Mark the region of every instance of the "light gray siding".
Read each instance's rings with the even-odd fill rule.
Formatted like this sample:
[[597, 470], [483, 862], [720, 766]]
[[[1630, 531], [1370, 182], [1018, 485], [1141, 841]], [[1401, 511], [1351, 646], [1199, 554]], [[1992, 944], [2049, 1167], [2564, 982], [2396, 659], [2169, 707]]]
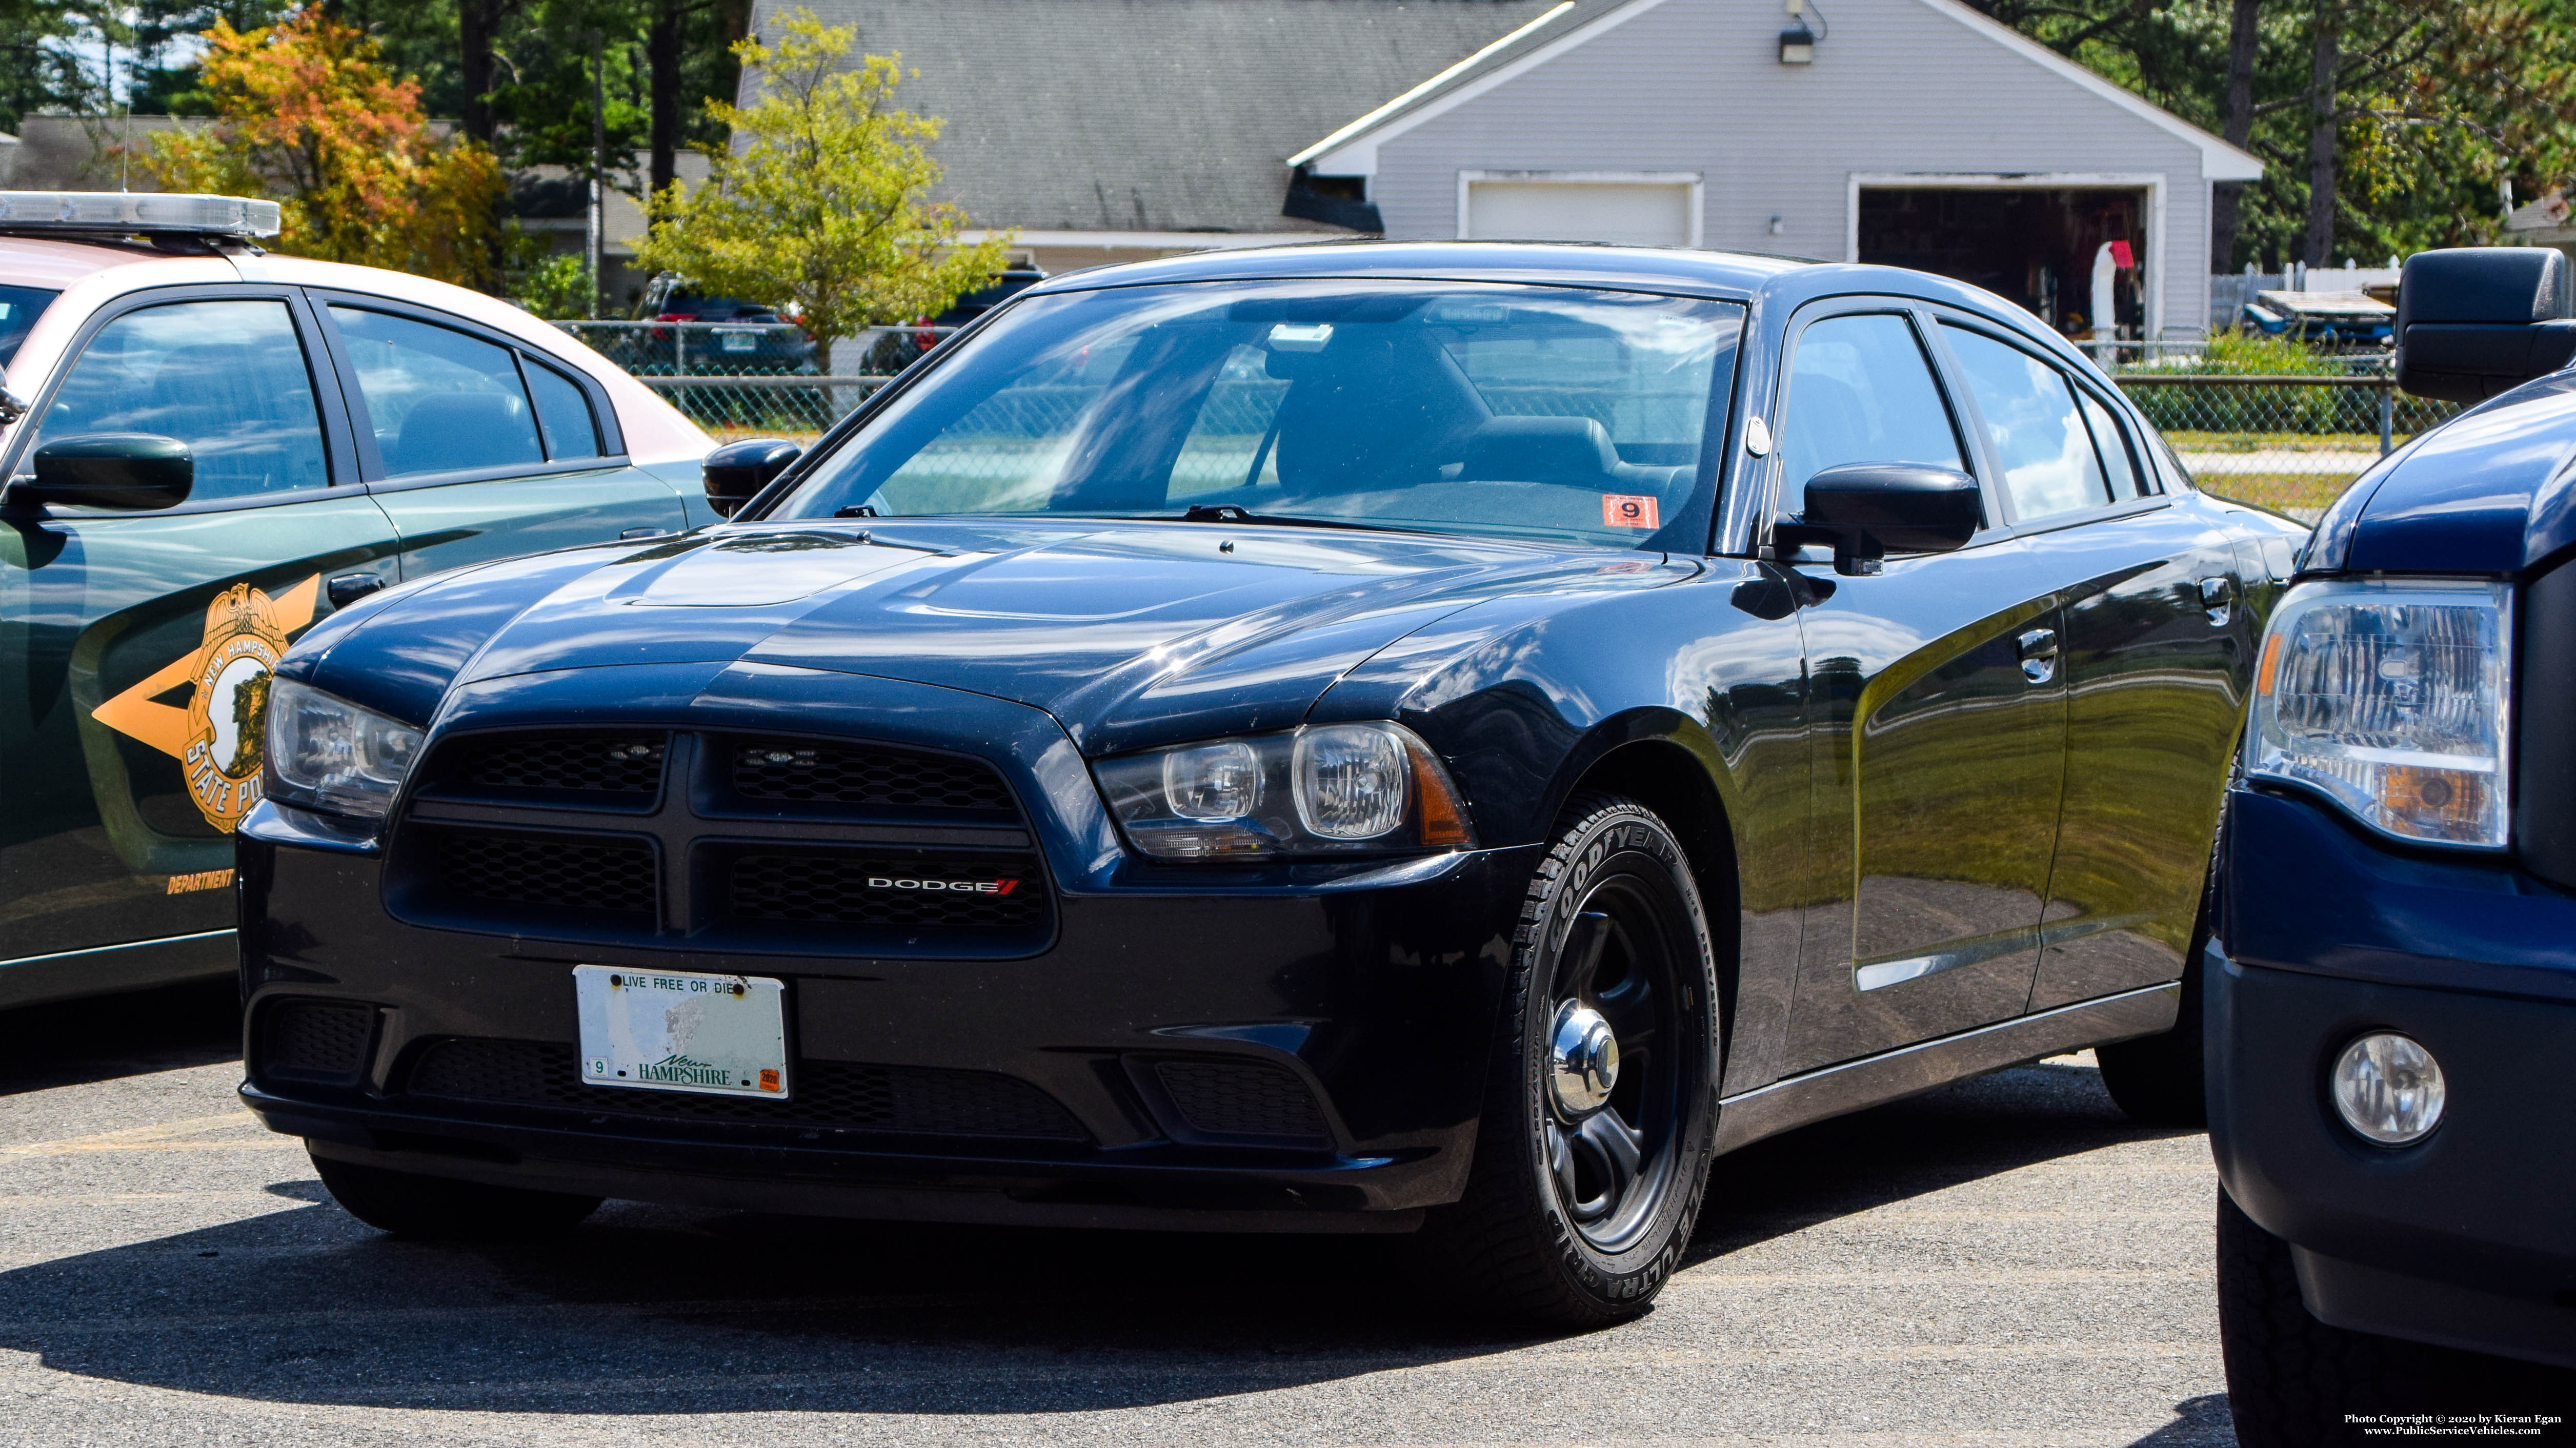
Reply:
[[1831, 0], [1831, 28], [1808, 67], [1777, 62], [1783, 8], [1773, 0], [1639, 0], [1615, 26], [1431, 117], [1378, 141], [1370, 190], [1392, 238], [1458, 236], [1461, 171], [1698, 172], [1704, 179], [1703, 246], [1848, 260], [1851, 176], [1876, 173], [2154, 175], [2164, 179], [2150, 233], [2159, 294], [2150, 298], [2152, 326], [2198, 326], [2206, 317], [2209, 186], [2202, 147], [1923, 0]]

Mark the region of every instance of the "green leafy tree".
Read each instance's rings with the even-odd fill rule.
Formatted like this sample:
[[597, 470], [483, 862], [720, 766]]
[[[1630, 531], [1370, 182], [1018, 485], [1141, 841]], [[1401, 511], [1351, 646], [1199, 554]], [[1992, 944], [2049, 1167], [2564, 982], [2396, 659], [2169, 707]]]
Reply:
[[856, 68], [842, 68], [856, 41], [855, 27], [826, 27], [808, 10], [792, 11], [774, 48], [749, 38], [733, 47], [744, 65], [758, 71], [763, 94], [752, 107], [711, 103], [711, 116], [733, 128], [734, 147], [713, 153], [710, 180], [693, 191], [676, 182], [655, 200], [656, 222], [637, 250], [642, 266], [685, 273], [701, 289], [793, 308], [802, 325], [824, 346], [825, 370], [830, 373], [832, 345], [868, 327], [938, 313], [959, 295], [984, 284], [1005, 266], [1008, 237], [961, 243], [969, 219], [959, 207], [924, 199], [942, 173], [925, 149], [939, 134], [940, 121], [896, 109], [892, 99], [903, 73], [897, 56], [864, 56]]
[[152, 154], [135, 159], [166, 190], [279, 196], [284, 214], [275, 249], [291, 254], [407, 270], [490, 290], [497, 282], [494, 235], [503, 182], [493, 156], [478, 145], [439, 141], [421, 113], [417, 80], [396, 78], [383, 64], [380, 49], [362, 31], [332, 21], [317, 8], [296, 12], [274, 26], [239, 32], [220, 17], [209, 32], [200, 79], [219, 119], [205, 129], [156, 135]]
[[2212, 266], [2370, 260], [2432, 246], [2496, 240], [2501, 183], [2527, 196], [2565, 182], [2576, 165], [2576, 0], [1969, 0], [1987, 13], [2256, 154], [2267, 163], [2264, 178], [2218, 195]]

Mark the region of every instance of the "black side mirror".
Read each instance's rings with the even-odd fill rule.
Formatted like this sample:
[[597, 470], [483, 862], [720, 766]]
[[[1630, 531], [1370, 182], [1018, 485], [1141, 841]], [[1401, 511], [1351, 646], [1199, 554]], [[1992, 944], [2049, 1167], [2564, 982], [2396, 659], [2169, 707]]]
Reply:
[[1807, 480], [1801, 516], [1773, 527], [1775, 544], [1827, 543], [1835, 549], [1835, 572], [1851, 576], [1877, 573], [1888, 552], [1937, 552], [1955, 550], [1971, 540], [1983, 520], [1983, 496], [1975, 480], [1965, 473], [1942, 467], [1894, 463], [1859, 463], [1822, 469]]
[[802, 455], [800, 447], [780, 439], [749, 439], [718, 447], [706, 455], [703, 464], [704, 489], [711, 507], [721, 516], [729, 517]]
[[57, 439], [38, 446], [32, 457], [33, 480], [16, 483], [9, 491], [12, 502], [71, 504], [127, 510], [155, 510], [186, 502], [193, 485], [193, 456], [187, 444], [177, 438], [145, 433], [89, 433]]
[[2566, 255], [2550, 247], [2448, 248], [2415, 254], [2403, 264], [2397, 305], [2395, 366], [2398, 385], [2413, 395], [2472, 404], [2563, 368], [2576, 353], [2576, 305]]

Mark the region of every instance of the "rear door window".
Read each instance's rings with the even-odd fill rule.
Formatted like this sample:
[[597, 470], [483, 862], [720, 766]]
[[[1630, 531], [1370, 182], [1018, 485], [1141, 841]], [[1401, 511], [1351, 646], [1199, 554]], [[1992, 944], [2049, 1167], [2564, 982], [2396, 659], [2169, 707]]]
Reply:
[[2107, 504], [2112, 496], [2070, 380], [2052, 364], [1982, 333], [1945, 324], [1944, 331], [1980, 411], [2015, 521], [2026, 522]]
[[80, 434], [111, 432], [146, 433], [176, 438], [189, 446], [195, 462], [191, 500], [231, 498], [323, 487], [330, 483], [322, 426], [306, 354], [287, 303], [277, 299], [197, 300], [142, 308], [114, 318], [89, 340], [47, 408], [34, 446]]
[[545, 455], [528, 393], [512, 350], [457, 330], [372, 310], [336, 305], [329, 308], [355, 371], [387, 479], [543, 463]]
[[2079, 389], [2078, 397], [2106, 477], [2110, 494], [2115, 501], [2147, 495], [2153, 491], [2147, 480], [2147, 474], [2130, 444], [2126, 432], [2109, 408], [2092, 395]]
[[575, 382], [549, 367], [532, 361], [524, 361], [524, 375], [533, 399], [547, 457], [553, 460], [596, 458], [602, 455], [599, 433], [588, 396]]

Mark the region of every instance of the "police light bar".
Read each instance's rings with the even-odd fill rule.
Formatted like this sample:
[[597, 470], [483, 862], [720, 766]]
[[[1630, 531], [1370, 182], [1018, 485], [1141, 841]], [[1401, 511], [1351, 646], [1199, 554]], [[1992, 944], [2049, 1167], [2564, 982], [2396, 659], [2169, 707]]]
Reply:
[[275, 237], [281, 229], [280, 207], [276, 201], [213, 195], [178, 193], [100, 193], [0, 190], [0, 232], [168, 233], [241, 237]]

